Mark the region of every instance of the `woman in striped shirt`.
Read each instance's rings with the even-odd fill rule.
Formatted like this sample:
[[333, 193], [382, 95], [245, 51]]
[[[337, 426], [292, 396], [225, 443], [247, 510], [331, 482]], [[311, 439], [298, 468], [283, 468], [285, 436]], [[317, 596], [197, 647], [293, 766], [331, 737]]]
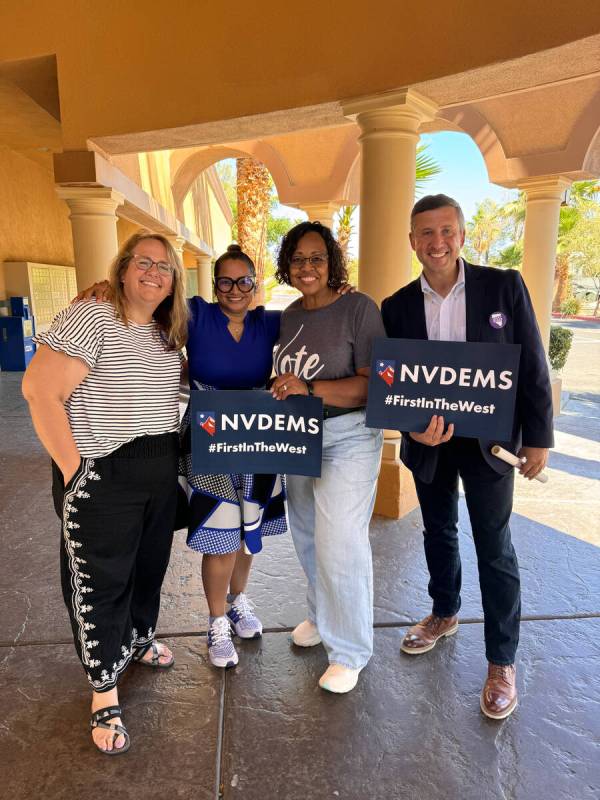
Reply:
[[179, 412], [178, 389], [188, 318], [182, 267], [167, 238], [144, 232], [133, 235], [123, 246], [111, 268], [112, 303], [83, 302], [72, 305], [59, 314], [48, 331], [35, 337], [39, 348], [24, 377], [23, 389], [37, 434], [53, 460], [55, 506], [62, 521], [61, 570], [63, 594], [70, 617], [76, 649], [92, 687], [92, 737], [99, 750], [110, 755], [126, 752], [130, 744], [118, 704], [117, 681], [131, 660], [157, 668], [169, 668], [174, 658], [168, 647], [153, 641], [162, 583], [169, 559], [176, 510]]

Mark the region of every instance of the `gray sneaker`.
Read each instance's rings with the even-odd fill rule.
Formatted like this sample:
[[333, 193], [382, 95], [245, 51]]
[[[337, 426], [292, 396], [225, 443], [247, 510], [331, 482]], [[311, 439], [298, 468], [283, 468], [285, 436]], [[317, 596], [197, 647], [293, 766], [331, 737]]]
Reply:
[[262, 624], [254, 613], [252, 604], [244, 593], [236, 595], [231, 605], [227, 615], [233, 626], [236, 634], [241, 638], [246, 639], [255, 639], [262, 636]]
[[232, 635], [230, 622], [227, 616], [222, 616], [214, 619], [209, 626], [207, 637], [209, 660], [213, 666], [221, 668], [229, 668], [238, 665], [238, 655], [232, 641]]

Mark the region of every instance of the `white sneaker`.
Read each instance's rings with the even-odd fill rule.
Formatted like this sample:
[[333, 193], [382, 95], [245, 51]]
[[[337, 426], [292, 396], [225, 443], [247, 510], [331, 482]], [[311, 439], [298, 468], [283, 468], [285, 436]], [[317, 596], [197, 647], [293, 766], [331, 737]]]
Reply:
[[239, 593], [233, 600], [226, 615], [229, 618], [238, 637], [245, 639], [252, 639], [261, 638], [263, 629], [262, 624], [258, 618], [253, 612], [253, 605], [244, 593]]
[[207, 637], [208, 654], [211, 664], [216, 667], [223, 668], [228, 668], [236, 666], [238, 662], [238, 655], [233, 644], [231, 627], [229, 619], [225, 615], [214, 619], [209, 626]]
[[321, 643], [321, 638], [317, 628], [313, 623], [308, 620], [303, 620], [293, 631], [291, 635], [294, 644], [300, 647], [310, 647], [315, 646]]
[[346, 693], [355, 688], [361, 670], [349, 668], [338, 664], [331, 664], [319, 680], [319, 686], [323, 689], [333, 693]]

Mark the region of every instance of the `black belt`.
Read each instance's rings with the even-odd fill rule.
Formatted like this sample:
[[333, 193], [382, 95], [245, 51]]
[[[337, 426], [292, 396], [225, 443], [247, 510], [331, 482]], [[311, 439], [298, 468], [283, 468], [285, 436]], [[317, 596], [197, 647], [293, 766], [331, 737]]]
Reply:
[[323, 407], [323, 419], [327, 419], [355, 412], [364, 410], [364, 407], [345, 408], [325, 405]]

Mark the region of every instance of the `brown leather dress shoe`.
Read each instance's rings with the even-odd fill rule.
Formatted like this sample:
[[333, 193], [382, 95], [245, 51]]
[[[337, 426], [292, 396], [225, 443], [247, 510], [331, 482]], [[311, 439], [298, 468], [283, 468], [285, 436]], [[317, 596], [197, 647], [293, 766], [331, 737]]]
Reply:
[[516, 670], [514, 665], [499, 665], [488, 663], [488, 676], [482, 691], [480, 701], [481, 710], [487, 717], [500, 720], [509, 716], [517, 706]]
[[401, 650], [406, 653], [411, 654], [419, 654], [427, 652], [434, 648], [438, 639], [452, 635], [458, 630], [458, 616], [446, 617], [441, 617], [431, 614], [410, 628], [404, 637], [401, 644]]

